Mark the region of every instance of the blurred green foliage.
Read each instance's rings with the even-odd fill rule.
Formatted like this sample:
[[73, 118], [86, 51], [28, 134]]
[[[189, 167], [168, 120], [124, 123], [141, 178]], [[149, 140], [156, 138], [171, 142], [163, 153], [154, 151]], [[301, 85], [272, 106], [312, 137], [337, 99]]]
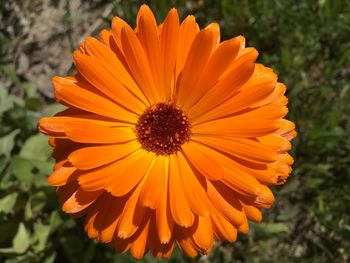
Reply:
[[[294, 142], [293, 154], [296, 160], [294, 172], [284, 186], [272, 188], [277, 196], [275, 206], [264, 214], [264, 223], [250, 225], [252, 231], [246, 236], [240, 235], [236, 244], [218, 244], [209, 256], [198, 257], [194, 262], [348, 262], [350, 258], [350, 118], [350, 2], [340, 0], [298, 1], [287, 0], [253, 1], [244, 0], [172, 1], [156, 1], [146, 1], [152, 8], [159, 19], [163, 19], [168, 9], [174, 5], [178, 8], [182, 17], [190, 13], [195, 14], [202, 28], [212, 21], [220, 22], [223, 40], [238, 35], [244, 35], [249, 46], [255, 46], [260, 52], [259, 62], [271, 67], [279, 74], [280, 81], [287, 83], [290, 111], [289, 118], [297, 123], [299, 135]], [[113, 249], [88, 239], [83, 231], [81, 221], [71, 219], [60, 211], [54, 188], [47, 186], [47, 177], [51, 172], [53, 163], [46, 137], [37, 134], [37, 120], [42, 116], [51, 115], [59, 110], [60, 106], [49, 103], [37, 92], [37, 87], [18, 78], [16, 71], [4, 61], [0, 60], [0, 68], [4, 78], [0, 83], [0, 262], [12, 263], [23, 262], [67, 262], [78, 263], [101, 262], [135, 262], [129, 255], [117, 255]], [[122, 16], [133, 25], [140, 1], [91, 1], [93, 6], [113, 5], [113, 14]], [[0, 54], [5, 55], [12, 41], [0, 33]], [[193, 262], [181, 255], [178, 249], [168, 262]], [[6, 79], [15, 88], [9, 91], [3, 84]], [[158, 262], [148, 254], [142, 262]], [[82, 20], [88, 14], [80, 14]]]

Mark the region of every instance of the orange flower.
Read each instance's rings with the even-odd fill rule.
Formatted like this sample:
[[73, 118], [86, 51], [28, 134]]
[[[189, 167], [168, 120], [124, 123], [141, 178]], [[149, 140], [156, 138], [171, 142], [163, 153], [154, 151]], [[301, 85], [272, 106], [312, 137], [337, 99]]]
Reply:
[[54, 149], [53, 155], [57, 162], [48, 180], [50, 185], [56, 186], [63, 210], [75, 217], [86, 216], [85, 229], [89, 237], [105, 243], [112, 243], [118, 252], [130, 251], [135, 258], [142, 258], [149, 249], [155, 257], [169, 257], [176, 243], [186, 255], [193, 257], [200, 253], [208, 254], [212, 248], [214, 239], [234, 242], [238, 232], [248, 233], [248, 220], [262, 221], [261, 208], [269, 208], [274, 201], [273, 195], [267, 185], [284, 183], [290, 172], [293, 159], [287, 152], [291, 147], [290, 140], [296, 135], [294, 123], [282, 118], [287, 114], [287, 99], [284, 95], [286, 87], [277, 81], [277, 76], [271, 69], [255, 63], [258, 53], [254, 48], [245, 48], [245, 39], [241, 36], [220, 42], [219, 24], [213, 23], [201, 31], [193, 16], [189, 16], [180, 24], [177, 9], [171, 9], [162, 24], [158, 25], [152, 12], [147, 5], [142, 5], [137, 17], [137, 26], [134, 30], [120, 18], [115, 17], [112, 22], [112, 30], [101, 31], [99, 40], [89, 37], [80, 45], [80, 51], [74, 52], [74, 60], [78, 73], [71, 77], [53, 77], [56, 100], [67, 106], [66, 110], [53, 117], [40, 119], [40, 131], [50, 137], [50, 143]]

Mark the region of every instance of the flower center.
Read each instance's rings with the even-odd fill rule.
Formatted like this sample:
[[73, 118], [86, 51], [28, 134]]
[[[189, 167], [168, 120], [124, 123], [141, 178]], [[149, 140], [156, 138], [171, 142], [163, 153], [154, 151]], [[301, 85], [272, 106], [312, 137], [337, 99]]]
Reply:
[[170, 104], [164, 103], [158, 103], [146, 109], [139, 119], [136, 125], [136, 134], [139, 142], [145, 150], [154, 152], [158, 155], [169, 155], [177, 152], [185, 142], [188, 142], [191, 134], [190, 129], [190, 124], [188, 118], [184, 112]]

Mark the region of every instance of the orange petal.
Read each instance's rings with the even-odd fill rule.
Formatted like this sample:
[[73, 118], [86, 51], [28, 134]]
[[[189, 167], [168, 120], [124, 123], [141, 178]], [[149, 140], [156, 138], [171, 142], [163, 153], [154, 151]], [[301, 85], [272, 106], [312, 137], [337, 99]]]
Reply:
[[249, 231], [249, 227], [247, 219], [243, 224], [238, 227], [238, 231], [243, 234], [247, 234]]
[[137, 35], [144, 50], [147, 57], [155, 84], [160, 95], [160, 100], [166, 100], [167, 91], [166, 93], [167, 87], [161, 84], [160, 80], [161, 76], [160, 72], [161, 68], [161, 64], [160, 43], [157, 27], [157, 23], [153, 13], [147, 5], [143, 4], [140, 8], [137, 17]]
[[167, 157], [161, 156], [157, 156], [154, 164], [147, 176], [147, 178], [143, 188], [141, 192], [139, 201], [141, 206], [150, 207], [148, 208], [156, 209], [160, 201], [163, 197], [162, 194], [164, 190], [166, 182], [166, 176], [167, 169], [166, 164], [168, 166]]
[[237, 36], [237, 37], [240, 42], [240, 50], [243, 51], [241, 50], [245, 49], [246, 43], [245, 37], [241, 35]]
[[115, 221], [119, 221], [120, 216], [125, 204], [127, 198], [123, 199], [117, 199], [108, 193], [104, 192], [104, 194], [100, 198], [102, 202], [97, 204], [98, 207], [98, 211], [93, 223], [93, 227], [95, 228], [99, 235], [95, 238], [100, 242], [106, 243], [115, 237], [115, 233], [116, 229], [115, 225]]
[[153, 81], [152, 73], [150, 67], [147, 57], [140, 42], [135, 33], [129, 26], [125, 25], [121, 31], [121, 39], [123, 50], [126, 55], [125, 57], [128, 64], [131, 72], [138, 85], [142, 90], [148, 99], [151, 103], [151, 104], [156, 102], [159, 96]]
[[72, 140], [77, 142], [90, 143], [100, 143], [104, 144], [125, 142], [134, 140], [136, 139], [135, 135], [131, 129], [126, 127], [108, 127], [86, 122], [71, 122], [65, 124], [64, 127], [65, 132], [68, 138]]
[[[127, 89], [138, 98], [145, 104], [147, 103], [147, 100], [123, 64], [118, 58], [114, 52], [110, 49], [97, 40], [89, 36], [85, 41], [85, 47], [89, 55], [96, 58], [95, 62], [97, 61], [109, 72], [110, 72], [117, 82], [117, 86], [114, 82], [113, 89], [108, 92], [114, 92], [114, 96], [118, 97], [122, 95], [121, 93], [125, 93], [126, 96], [131, 96], [124, 91]], [[129, 100], [127, 105], [128, 107], [130, 102]], [[104, 87], [105, 90], [108, 87]], [[97, 69], [93, 68], [95, 70]], [[102, 77], [98, 76], [100, 78]]]
[[112, 19], [112, 31], [113, 37], [118, 47], [122, 50], [121, 32], [123, 27], [128, 26], [129, 26], [124, 20], [117, 16]]
[[197, 249], [196, 246], [191, 238], [191, 237], [193, 234], [193, 227], [189, 228], [187, 228], [181, 227], [176, 225], [176, 229], [175, 227], [174, 232], [176, 234], [176, 238], [177, 242], [184, 254], [186, 254], [188, 256], [193, 258], [198, 255]]
[[55, 96], [59, 98], [70, 105], [86, 111], [95, 113], [100, 115], [133, 123], [136, 121], [137, 117], [136, 115], [122, 108], [116, 104], [111, 101], [100, 96], [92, 92], [79, 87], [71, 80], [63, 78], [58, 77], [54, 77], [52, 80], [55, 87]]
[[[81, 74], [95, 87], [117, 103], [132, 112], [139, 114], [143, 112], [145, 105], [124, 86], [120, 82], [116, 75], [123, 75], [117, 71], [111, 70], [117, 66], [115, 65], [106, 65], [103, 67], [100, 63], [105, 63], [104, 60], [106, 60], [108, 56], [114, 56], [114, 54], [102, 54], [103, 58], [97, 56], [95, 49], [92, 49], [93, 44], [90, 44], [91, 53], [95, 54], [96, 58], [94, 57], [90, 57], [79, 52], [74, 52], [74, 61], [80, 74]], [[99, 52], [107, 51], [101, 48], [97, 48]], [[110, 67], [107, 69], [104, 67]], [[113, 57], [110, 58], [112, 61]], [[101, 44], [102, 48], [104, 46]]]
[[209, 216], [209, 201], [204, 189], [205, 186], [202, 186], [198, 179], [189, 165], [187, 161], [181, 152], [179, 152], [178, 157], [180, 173], [181, 181], [184, 193], [189, 205], [194, 213], [198, 215], [205, 216]]
[[78, 190], [79, 186], [79, 185], [76, 180], [75, 180], [63, 186], [59, 186], [56, 191], [57, 194], [59, 198], [60, 203], [62, 204], [67, 200]]
[[270, 134], [274, 132], [278, 129], [278, 124], [273, 120], [250, 119], [248, 120], [240, 119], [235, 117], [231, 117], [207, 122], [192, 126], [192, 133], [195, 134], [205, 135], [224, 136], [228, 136], [240, 138], [247, 138], [264, 136]]
[[[221, 174], [220, 179], [231, 188], [240, 193], [249, 196], [256, 197], [261, 190], [261, 185], [254, 177], [240, 169], [239, 166], [236, 166], [236, 162], [225, 155], [218, 152], [208, 147], [199, 144], [192, 141], [189, 145], [197, 145], [201, 146], [201, 151], [205, 152], [212, 159], [210, 164], [209, 161], [205, 161], [199, 164], [203, 170], [208, 169], [213, 173], [217, 172]], [[211, 167], [213, 162], [215, 162], [215, 167]], [[212, 170], [212, 168], [216, 168]]]
[[[101, 37], [101, 35], [103, 31], [102, 30], [100, 36], [101, 40], [105, 45], [107, 41], [107, 46], [111, 47], [110, 48], [115, 54], [124, 66], [128, 71], [130, 73], [122, 48], [121, 41], [121, 28], [128, 24], [120, 18], [115, 16], [112, 20], [112, 30], [108, 31], [108, 38], [109, 36], [108, 40], [106, 35], [105, 38], [104, 36], [105, 40]], [[103, 34], [107, 35], [106, 33]]]
[[169, 186], [168, 188], [169, 182], [169, 157], [168, 159], [167, 157], [165, 166], [166, 168], [164, 176], [165, 183], [163, 188], [162, 195], [160, 199], [159, 204], [156, 210], [156, 217], [157, 233], [161, 244], [164, 244], [170, 242], [172, 235], [174, 224], [174, 220], [171, 214], [169, 196], [168, 192]]
[[[231, 188], [239, 193], [243, 195], [251, 196], [258, 195], [256, 194], [260, 186], [261, 186], [257, 179], [250, 175], [245, 173], [242, 171], [227, 170], [226, 169], [227, 173], [224, 178], [223, 182], [229, 186]], [[227, 167], [227, 169], [231, 169], [228, 166]], [[239, 172], [241, 172], [240, 176]]]
[[285, 154], [279, 154], [278, 159], [279, 162], [285, 163], [291, 165], [294, 163], [294, 160], [292, 156], [287, 153], [283, 153]]
[[260, 77], [252, 77], [242, 88], [239, 93], [223, 103], [214, 108], [206, 114], [200, 116], [195, 120], [198, 122], [208, 121], [224, 117], [228, 117], [244, 109], [257, 107], [265, 104], [266, 98], [271, 96], [274, 92], [276, 84], [276, 78], [268, 77], [264, 76]]
[[130, 252], [133, 257], [137, 259], [142, 259], [147, 251], [148, 249], [147, 245], [147, 241], [149, 237], [149, 232], [150, 222], [149, 218], [147, 222], [143, 227], [137, 238], [133, 241], [131, 246], [130, 248]]
[[103, 226], [100, 232], [99, 239], [99, 241], [104, 243], [108, 243], [112, 242], [113, 238], [114, 238], [117, 225], [125, 204], [127, 200], [128, 196], [122, 197], [123, 198], [115, 197], [109, 194], [108, 198], [105, 202], [109, 204], [108, 207], [108, 211], [105, 216], [102, 223], [101, 223]]
[[215, 149], [237, 157], [243, 159], [253, 162], [262, 163], [269, 163], [273, 162], [277, 160], [277, 155], [275, 151], [261, 143], [251, 139], [247, 138], [241, 138], [237, 139], [233, 138], [202, 136], [197, 135], [192, 137], [192, 139]]
[[193, 15], [190, 15], [185, 18], [181, 24], [180, 28], [179, 39], [178, 49], [176, 63], [176, 78], [178, 77], [180, 73], [183, 69], [188, 53], [192, 45], [193, 41], [198, 33], [199, 31], [199, 27]]
[[65, 160], [65, 162], [68, 156], [71, 152], [76, 150], [85, 145], [83, 144], [77, 143], [72, 141], [68, 139], [54, 138], [54, 145], [51, 147], [54, 147], [53, 151], [52, 156], [58, 162]]
[[188, 227], [192, 225], [194, 220], [194, 215], [190, 208], [186, 199], [181, 185], [181, 181], [179, 171], [179, 166], [178, 159], [176, 155], [170, 155], [169, 182], [169, 196], [171, 212], [173, 218], [176, 223], [181, 226]]
[[90, 170], [83, 173], [79, 176], [79, 183], [83, 189], [88, 191], [92, 191], [104, 188], [107, 184], [109, 182], [113, 179], [120, 173], [124, 173], [139, 160], [143, 158], [146, 154], [146, 151], [140, 150], [122, 159], [111, 164], [105, 165], [105, 166]]
[[238, 53], [239, 49], [239, 41], [234, 38], [229, 40], [222, 42], [216, 50], [212, 54], [196, 85], [189, 90], [186, 98], [186, 102], [183, 108], [189, 108], [197, 102], [208, 90], [212, 88], [224, 71], [225, 71], [235, 58]]
[[279, 153], [282, 153], [290, 150], [291, 148], [291, 143], [286, 139], [280, 136], [275, 134], [270, 134], [272, 135], [268, 135], [261, 137], [258, 138], [258, 139], [262, 144], [266, 145], [271, 148], [275, 151]]
[[201, 74], [207, 63], [215, 45], [214, 35], [209, 29], [200, 31], [194, 40], [192, 44], [191, 48], [189, 52], [182, 72], [181, 79], [177, 92], [177, 100], [179, 106], [183, 106], [186, 100], [188, 94], [192, 87], [194, 87], [200, 78]]
[[259, 209], [254, 206], [245, 204], [244, 202], [241, 202], [243, 208], [246, 215], [248, 219], [252, 221], [259, 222], [262, 220], [262, 213]]
[[139, 196], [143, 186], [146, 177], [144, 177], [131, 194], [129, 198], [126, 203], [121, 216], [118, 222], [117, 229], [117, 237], [125, 239], [131, 237], [137, 230], [144, 220], [146, 220], [145, 215], [147, 211], [147, 208], [139, 206], [138, 202]]
[[284, 117], [288, 112], [288, 111], [287, 107], [279, 105], [270, 104], [264, 106], [243, 112], [234, 116], [234, 118], [238, 119], [247, 120], [258, 119], [265, 120], [263, 119], [272, 120], [276, 120], [276, 121]]
[[59, 137], [65, 136], [63, 124], [66, 122], [62, 122], [60, 117], [44, 117], [39, 120], [39, 124], [40, 130], [41, 132], [47, 135], [55, 136], [56, 137], [61, 136]]
[[130, 124], [119, 122], [114, 121], [113, 119], [103, 118], [102, 116], [94, 114], [86, 114], [84, 115], [83, 115], [71, 117], [62, 116], [48, 117], [41, 118], [39, 121], [39, 125], [42, 130], [46, 133], [51, 135], [52, 136], [65, 136], [64, 127], [65, 124], [69, 122], [84, 122], [96, 124], [106, 126], [130, 126]]
[[170, 93], [170, 89], [173, 85], [175, 69], [176, 59], [177, 58], [178, 46], [180, 27], [179, 17], [176, 9], [172, 8], [168, 13], [164, 21], [160, 37], [161, 66], [162, 71], [159, 72], [162, 78], [161, 86], [160, 89], [164, 91], [163, 100], [168, 99]]
[[149, 233], [148, 245], [151, 252], [154, 257], [161, 258], [168, 258], [170, 257], [174, 247], [174, 239], [170, 240], [166, 243], [161, 243], [157, 235], [157, 225], [155, 217], [153, 216], [151, 220], [151, 223]]
[[192, 237], [192, 239], [196, 245], [200, 250], [202, 253], [207, 254], [211, 251], [213, 244], [213, 232], [211, 222], [209, 217], [199, 216], [198, 217], [198, 223], [197, 228], [194, 233]]
[[226, 187], [221, 183], [215, 183], [215, 187], [211, 181], [207, 181], [207, 193], [210, 200], [214, 207], [232, 224], [236, 226], [243, 224], [245, 218], [242, 212], [242, 208], [237, 197], [233, 192], [233, 191]]
[[260, 182], [264, 184], [275, 184], [277, 179], [277, 175], [275, 170], [275, 166], [276, 162], [272, 163], [265, 164], [261, 164], [250, 162], [246, 160], [241, 159], [232, 157], [232, 159], [234, 162], [236, 167], [246, 173], [249, 174], [255, 178]]
[[226, 71], [227, 73], [222, 75], [222, 76], [215, 86], [210, 89], [202, 98], [199, 102], [189, 109], [189, 113], [193, 119], [207, 112], [212, 109], [221, 104], [226, 100], [230, 98], [245, 84], [252, 75], [254, 71], [254, 62], [258, 55], [257, 51], [253, 52], [253, 51], [237, 59], [233, 62], [231, 67]]
[[99, 38], [100, 42], [104, 44], [105, 45], [110, 48], [110, 38], [112, 37], [112, 33], [111, 31], [106, 29], [102, 29], [99, 34]]
[[68, 159], [73, 165], [81, 170], [87, 170], [99, 167], [112, 162], [120, 159], [134, 152], [140, 148], [140, 144], [136, 141], [131, 141], [133, 142], [119, 144], [107, 145], [88, 147], [82, 148], [73, 152], [69, 155]]
[[220, 26], [217, 22], [213, 22], [211, 23], [205, 27], [205, 29], [210, 30], [213, 34], [215, 42], [215, 47], [217, 47], [219, 45], [220, 41]]
[[277, 82], [274, 89], [272, 93], [271, 93], [263, 99], [259, 101], [257, 101], [251, 106], [253, 107], [257, 107], [269, 104], [274, 102], [281, 98], [284, 94], [286, 90], [286, 86], [284, 84]]
[[135, 162], [132, 166], [128, 167], [129, 168], [125, 170], [121, 170], [114, 172], [116, 173], [112, 181], [109, 182], [106, 186], [106, 190], [115, 196], [122, 196], [130, 192], [140, 181], [143, 177], [147, 177], [147, 175], [152, 168], [156, 159], [154, 154], [148, 151], [147, 154]]
[[207, 151], [208, 147], [201, 144], [194, 142], [183, 144], [182, 149], [186, 157], [189, 161], [198, 171], [200, 173], [207, 178], [211, 180], [222, 180], [224, 172], [222, 168], [218, 164], [215, 159], [213, 159], [211, 155], [209, 155]]
[[96, 201], [96, 202], [87, 213], [87, 215], [85, 219], [85, 230], [90, 238], [99, 238], [101, 227], [97, 224], [96, 223], [96, 219], [98, 215], [102, 212], [104, 214], [106, 208], [107, 210], [109, 204], [108, 199], [108, 195], [104, 194], [102, 194]]
[[71, 197], [70, 197], [63, 203], [62, 210], [67, 213], [77, 213], [91, 205], [104, 191], [102, 190], [91, 192], [84, 191], [83, 189], [79, 188], [74, 192]]
[[232, 225], [228, 220], [226, 220], [214, 206], [211, 206], [211, 222], [213, 229], [214, 232], [217, 238], [220, 240], [232, 242], [236, 241], [237, 235], [237, 228]]
[[269, 187], [265, 185], [261, 185], [261, 190], [256, 198], [254, 202], [254, 204], [262, 208], [269, 209], [275, 200], [274, 196], [272, 192], [269, 188]]
[[64, 164], [50, 175], [48, 179], [48, 184], [52, 185], [53, 186], [61, 186], [69, 183], [75, 180], [79, 175], [78, 171], [77, 173], [77, 168], [73, 166], [66, 161], [63, 161]]
[[290, 140], [295, 137], [290, 138], [287, 136], [285, 135], [287, 135], [294, 131], [295, 127], [295, 124], [288, 120], [282, 119], [278, 121], [279, 127], [279, 128], [275, 133], [280, 135], [284, 137], [288, 140]]
[[132, 244], [133, 243], [129, 240], [131, 239], [124, 239], [116, 237], [114, 239], [114, 246], [115, 250], [119, 253], [123, 253], [127, 252], [130, 248]]

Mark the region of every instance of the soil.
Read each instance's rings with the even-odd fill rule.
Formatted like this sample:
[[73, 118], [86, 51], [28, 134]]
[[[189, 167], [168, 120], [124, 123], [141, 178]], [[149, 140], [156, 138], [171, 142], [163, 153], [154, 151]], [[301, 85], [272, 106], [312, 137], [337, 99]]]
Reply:
[[[0, 66], [5, 65], [13, 70], [21, 82], [29, 82], [35, 84], [37, 89], [44, 97], [53, 98], [53, 88], [51, 82], [51, 78], [56, 75], [64, 76], [68, 74], [72, 64], [72, 50], [79, 48], [79, 43], [83, 41], [86, 36], [91, 35], [96, 36], [99, 30], [103, 27], [109, 27], [105, 18], [111, 16], [112, 5], [106, 5], [90, 1], [70, 0], [72, 1], [48, 0], [6, 1], [0, 0]], [[9, 90], [17, 88], [13, 80], [0, 71], [0, 80]]]

